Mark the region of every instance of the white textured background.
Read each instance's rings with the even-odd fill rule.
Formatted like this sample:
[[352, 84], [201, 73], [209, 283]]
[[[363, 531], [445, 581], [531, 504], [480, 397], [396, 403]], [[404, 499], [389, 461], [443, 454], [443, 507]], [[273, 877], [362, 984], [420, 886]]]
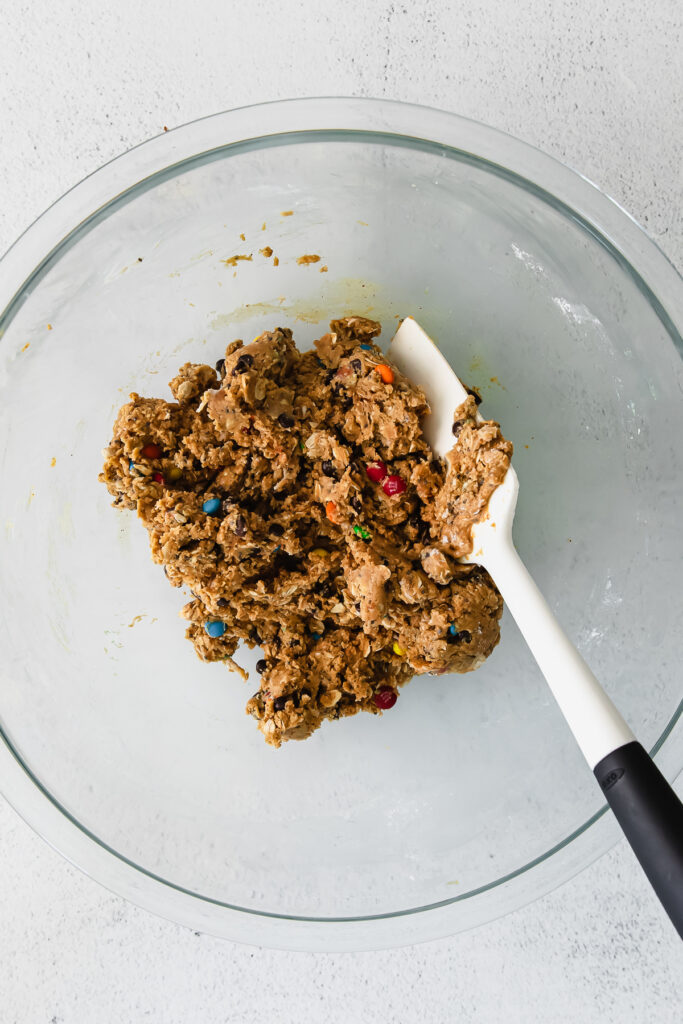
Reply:
[[[44, 207], [102, 162], [163, 129], [231, 106], [288, 96], [350, 94], [390, 97], [440, 106], [494, 125], [545, 149], [593, 179], [639, 218], [678, 267], [683, 266], [681, 199], [681, 7], [677, 0], [476, 0], [391, 3], [386, 0], [242, 0], [121, 0], [116, 3], [0, 0], [0, 251], [4, 250]], [[450, 940], [379, 954], [337, 955], [288, 954], [235, 946], [164, 923], [110, 895], [62, 861], [0, 799], [0, 1023], [5, 1024], [234, 1024], [318, 1024], [428, 1024], [446, 1022], [496, 1024], [679, 1024], [683, 1018], [683, 948], [623, 844], [562, 889], [507, 919]]]

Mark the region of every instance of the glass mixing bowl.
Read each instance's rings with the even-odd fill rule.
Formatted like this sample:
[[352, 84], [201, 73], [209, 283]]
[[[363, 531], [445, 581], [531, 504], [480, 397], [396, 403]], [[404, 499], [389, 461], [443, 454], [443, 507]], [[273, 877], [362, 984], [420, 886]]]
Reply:
[[[498, 419], [515, 445], [521, 489], [516, 525], [518, 547], [566, 628], [669, 780], [682, 768], [680, 585], [683, 551], [679, 496], [683, 467], [682, 287], [676, 271], [629, 217], [583, 178], [519, 141], [447, 113], [397, 104], [352, 99], [291, 101], [220, 114], [148, 141], [86, 179], [37, 220], [0, 263], [0, 682], [0, 781], [7, 798], [40, 834], [99, 882], [145, 907], [201, 930], [243, 941], [308, 949], [361, 949], [443, 936], [503, 914], [568, 879], [614, 843], [619, 832], [512, 620], [504, 618], [501, 644], [483, 668], [467, 676], [417, 677], [383, 718], [363, 715], [324, 727], [308, 741], [270, 750], [243, 709], [253, 684], [196, 659], [177, 614], [185, 599], [150, 561], [145, 533], [133, 514], [113, 510], [97, 475], [116, 411], [131, 391], [169, 397], [166, 383], [185, 360], [214, 362], [230, 340], [282, 324], [307, 346], [332, 317], [355, 311], [382, 320], [386, 342], [400, 317], [412, 313], [438, 341], [460, 376], [483, 390], [485, 415]], [[318, 264], [297, 264], [303, 254], [320, 254]], [[243, 654], [252, 671], [259, 651]], [[268, 245], [280, 264], [258, 252]]]

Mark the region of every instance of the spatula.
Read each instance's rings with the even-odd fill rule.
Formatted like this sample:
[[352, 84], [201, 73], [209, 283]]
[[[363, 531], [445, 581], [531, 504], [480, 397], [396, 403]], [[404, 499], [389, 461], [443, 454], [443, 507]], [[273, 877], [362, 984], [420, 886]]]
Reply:
[[[512, 466], [491, 497], [485, 516], [472, 528], [473, 550], [463, 561], [483, 565], [493, 579], [521, 631], [606, 798], [662, 904], [683, 939], [683, 804], [645, 751], [562, 628], [517, 553], [511, 536], [519, 484]], [[435, 453], [442, 458], [456, 441], [451, 430], [456, 409], [467, 397], [467, 391], [435, 344], [412, 317], [403, 320], [390, 345], [388, 355], [397, 368], [423, 389], [432, 410], [422, 421], [423, 434]]]

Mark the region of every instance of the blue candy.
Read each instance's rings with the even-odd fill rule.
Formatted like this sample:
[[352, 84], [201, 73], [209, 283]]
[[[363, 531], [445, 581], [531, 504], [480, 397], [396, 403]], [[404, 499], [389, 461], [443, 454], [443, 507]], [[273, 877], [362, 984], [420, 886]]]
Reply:
[[457, 635], [458, 631], [457, 627], [454, 624], [450, 625], [448, 631], [451, 636], [453, 636]]
[[215, 497], [204, 502], [202, 507], [204, 512], [208, 515], [215, 516], [220, 513], [221, 505], [221, 500]]
[[373, 347], [369, 344], [361, 344], [360, 347], [363, 350], [367, 351], [371, 351]]
[[129, 458], [129, 471], [132, 472], [135, 470], [135, 465], [132, 459]]
[[314, 632], [311, 634], [313, 639], [317, 641], [321, 639], [322, 635], [321, 633]]
[[225, 623], [218, 621], [209, 621], [205, 623], [205, 630], [208, 635], [213, 638], [219, 638], [225, 633], [226, 629]]

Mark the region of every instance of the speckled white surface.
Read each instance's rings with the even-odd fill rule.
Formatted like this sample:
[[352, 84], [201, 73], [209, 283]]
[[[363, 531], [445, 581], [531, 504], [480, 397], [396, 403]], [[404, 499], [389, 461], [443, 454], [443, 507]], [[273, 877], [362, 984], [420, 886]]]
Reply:
[[[398, 3], [349, 0], [339, 5], [313, 0], [262, 0], [253, 5], [226, 0], [134, 0], [89, 3], [37, 1], [3, 6], [0, 75], [0, 251], [48, 204], [102, 162], [162, 129], [230, 106], [288, 96], [335, 94], [375, 95], [437, 105], [495, 125], [543, 148], [586, 174], [635, 214], [679, 268], [683, 263], [681, 184], [680, 4], [675, 0], [655, 0], [646, 8], [626, 0], [541, 0]], [[303, 1022], [358, 1024], [430, 1022], [673, 1024], [683, 1019], [683, 948], [623, 844], [562, 889], [507, 919], [450, 940], [378, 954], [324, 955], [281, 953], [235, 946], [162, 922], [110, 895], [63, 862], [0, 800], [0, 1019], [3, 1024], [81, 1024]]]

